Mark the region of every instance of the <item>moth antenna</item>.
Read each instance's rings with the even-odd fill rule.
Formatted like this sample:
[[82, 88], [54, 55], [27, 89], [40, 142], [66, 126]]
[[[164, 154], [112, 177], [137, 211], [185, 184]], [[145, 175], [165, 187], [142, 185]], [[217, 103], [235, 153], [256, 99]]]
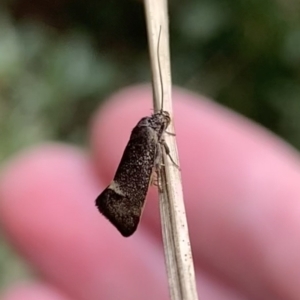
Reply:
[[163, 92], [163, 83], [162, 76], [161, 65], [159, 53], [160, 41], [162, 26], [160, 26], [159, 34], [158, 38], [157, 51], [158, 64], [159, 70], [159, 74], [161, 86], [161, 107], [160, 111], [163, 112], [164, 97]]

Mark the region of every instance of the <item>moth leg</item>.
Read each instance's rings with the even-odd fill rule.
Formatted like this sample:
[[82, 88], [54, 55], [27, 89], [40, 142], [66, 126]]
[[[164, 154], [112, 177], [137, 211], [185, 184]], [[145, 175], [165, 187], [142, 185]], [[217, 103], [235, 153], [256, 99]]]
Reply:
[[158, 177], [157, 171], [155, 170], [153, 170], [151, 178], [150, 185], [159, 186]]
[[156, 170], [155, 172], [156, 174], [157, 182], [157, 186], [160, 193], [163, 193], [162, 181], [161, 180], [160, 174], [160, 170]]
[[154, 168], [153, 175], [155, 179], [155, 181], [154, 186], [155, 184], [158, 188], [160, 193], [164, 192], [163, 191], [161, 179], [160, 175], [161, 169], [163, 165], [162, 160], [162, 146], [159, 144], [157, 148], [156, 158], [155, 159], [154, 164]]
[[162, 166], [163, 166], [162, 159], [163, 156], [161, 155], [163, 154], [161, 145], [159, 143], [158, 146], [156, 150], [156, 157], [154, 162], [154, 166], [156, 173], [158, 170], [159, 172]]
[[171, 135], [172, 136], [176, 136], [176, 134], [171, 132], [165, 131], [165, 133]]
[[160, 142], [164, 148], [166, 154], [167, 154], [171, 161], [176, 167], [176, 168], [180, 170], [180, 168], [175, 162], [170, 154], [170, 150], [166, 142], [164, 142], [166, 141], [162, 139]]
[[149, 184], [156, 186], [161, 194], [163, 191], [161, 180], [160, 174], [160, 170], [161, 168], [158, 169], [154, 169], [153, 172], [151, 179], [151, 183]]

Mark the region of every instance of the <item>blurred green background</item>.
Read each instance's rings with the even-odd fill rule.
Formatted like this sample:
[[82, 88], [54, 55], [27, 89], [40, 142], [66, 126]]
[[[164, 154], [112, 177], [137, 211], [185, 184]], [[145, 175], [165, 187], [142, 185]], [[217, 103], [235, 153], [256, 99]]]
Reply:
[[[1, 164], [9, 156], [27, 146], [44, 140], [55, 139], [84, 145], [86, 141], [86, 129], [90, 115], [106, 96], [120, 88], [134, 83], [149, 82], [151, 77], [150, 72], [143, 5], [140, 1], [60, 0], [55, 1], [37, 0], [7, 0], [0, 3], [0, 160]], [[172, 73], [174, 84], [202, 93], [260, 123], [282, 137], [297, 148], [300, 147], [300, 0], [195, 0], [185, 1], [173, 0], [170, 6]], [[28, 269], [1, 235], [0, 240], [0, 290], [18, 279], [29, 275]]]

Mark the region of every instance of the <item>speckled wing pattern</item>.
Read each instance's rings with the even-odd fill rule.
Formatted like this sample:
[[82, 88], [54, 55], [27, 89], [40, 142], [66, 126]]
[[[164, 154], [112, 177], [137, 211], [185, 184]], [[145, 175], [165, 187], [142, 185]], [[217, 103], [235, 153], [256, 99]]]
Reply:
[[110, 185], [97, 197], [96, 202], [98, 209], [120, 232], [123, 236], [127, 237], [133, 234], [136, 230], [139, 223], [151, 179], [159, 153], [159, 149], [163, 134], [170, 122], [170, 118], [168, 112], [158, 112], [149, 117], [142, 118], [134, 128], [131, 134], [130, 139], [125, 149], [114, 178]]

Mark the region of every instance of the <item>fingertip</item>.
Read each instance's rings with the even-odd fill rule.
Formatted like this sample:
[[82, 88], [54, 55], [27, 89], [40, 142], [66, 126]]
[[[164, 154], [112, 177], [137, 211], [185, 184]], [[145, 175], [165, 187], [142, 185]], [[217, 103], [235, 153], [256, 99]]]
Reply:
[[[137, 86], [124, 89], [110, 97], [106, 103], [95, 114], [92, 122], [90, 139], [92, 151], [96, 164], [100, 170], [102, 177], [109, 183], [112, 179], [115, 171], [120, 161], [123, 152], [127, 144], [132, 130], [139, 120], [143, 117], [152, 114], [152, 91], [150, 86]], [[180, 159], [181, 157], [183, 176], [186, 182], [190, 176], [195, 178], [195, 172], [184, 171], [195, 165], [194, 157], [199, 154], [199, 149], [206, 146], [200, 144], [198, 139], [199, 131], [203, 135], [201, 139], [205, 141], [205, 137], [209, 135], [211, 130], [220, 124], [220, 117], [224, 115], [226, 110], [217, 105], [205, 98], [179, 88], [173, 88], [174, 112], [174, 116]], [[159, 218], [157, 202], [151, 201], [150, 206], [148, 200], [145, 212], [145, 217], [151, 220], [152, 229], [159, 233]], [[150, 198], [155, 198], [155, 194], [150, 191]]]
[[[101, 171], [107, 178], [111, 178], [114, 172], [113, 166], [117, 166], [126, 145], [129, 139], [131, 131], [137, 123], [142, 117], [150, 115], [153, 111], [152, 97], [152, 89], [148, 84], [126, 88], [114, 94], [101, 106], [92, 119], [90, 130], [90, 142], [92, 150], [97, 166], [101, 166]], [[236, 126], [236, 123], [242, 122], [246, 123], [246, 120], [204, 97], [180, 88], [174, 86], [173, 90], [174, 114], [174, 119], [176, 130], [176, 135], [180, 149], [189, 149], [189, 142], [196, 138], [199, 128], [204, 136], [209, 135], [213, 127], [224, 126], [224, 122]], [[190, 159], [188, 155], [184, 155], [186, 160]]]
[[[126, 294], [139, 298], [147, 291], [148, 296], [159, 297], [165, 294], [165, 284], [162, 269], [162, 259], [160, 251], [155, 243], [149, 245], [147, 235], [138, 235], [133, 238], [131, 243], [123, 239], [113, 226], [102, 216], [97, 211], [94, 200], [101, 189], [93, 172], [94, 167], [88, 159], [85, 154], [75, 148], [62, 145], [52, 144], [36, 148], [18, 156], [9, 163], [3, 172], [0, 185], [1, 213], [0, 217], [3, 222], [3, 227], [10, 240], [33, 266], [50, 282], [63, 288], [71, 295], [91, 299], [99, 299], [99, 295]], [[119, 283], [118, 289], [112, 291], [107, 282], [107, 273], [109, 279], [112, 275]], [[138, 288], [129, 282], [136, 282], [139, 281]], [[157, 290], [152, 290], [153, 284], [157, 286]], [[142, 251], [143, 255], [138, 255], [138, 251]], [[140, 278], [141, 271], [145, 275]], [[125, 258], [121, 253], [127, 253]], [[144, 260], [145, 254], [148, 259]], [[156, 263], [149, 263], [149, 260]]]
[[[84, 152], [74, 147], [56, 143], [49, 143], [29, 149], [18, 155], [17, 155], [7, 162], [1, 174], [0, 189], [0, 213], [2, 226], [15, 245], [26, 252], [29, 249], [36, 243], [35, 239], [36, 235], [40, 237], [40, 233], [43, 227], [46, 235], [49, 230], [56, 232], [55, 228], [63, 223], [65, 225], [60, 229], [56, 229], [60, 233], [64, 230], [68, 230], [68, 222], [62, 221], [66, 218], [65, 211], [75, 211], [74, 207], [81, 205], [81, 210], [94, 210], [94, 205], [85, 205], [84, 201], [80, 204], [79, 199], [94, 199], [100, 188], [99, 183], [90, 162]], [[47, 219], [57, 220], [55, 223], [47, 224]], [[54, 205], [56, 201], [58, 205]]]

